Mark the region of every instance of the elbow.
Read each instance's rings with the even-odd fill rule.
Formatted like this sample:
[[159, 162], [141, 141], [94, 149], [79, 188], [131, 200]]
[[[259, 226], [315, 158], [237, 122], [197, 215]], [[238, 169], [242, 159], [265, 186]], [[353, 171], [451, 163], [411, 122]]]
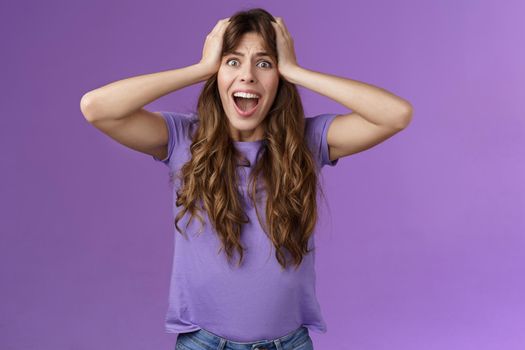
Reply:
[[81, 97], [80, 104], [80, 109], [84, 117], [87, 121], [91, 123], [95, 120], [94, 103], [93, 99], [89, 92], [85, 94]]
[[399, 115], [398, 119], [398, 123], [397, 123], [400, 129], [403, 129], [407, 127], [411, 123], [413, 115], [413, 108], [411, 104], [407, 101], [404, 104], [402, 112]]

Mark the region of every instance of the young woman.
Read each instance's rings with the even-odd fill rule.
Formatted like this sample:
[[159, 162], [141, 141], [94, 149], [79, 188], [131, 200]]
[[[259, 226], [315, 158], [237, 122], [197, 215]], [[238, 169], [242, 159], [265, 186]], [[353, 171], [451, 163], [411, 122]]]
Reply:
[[[200, 63], [186, 67], [117, 81], [87, 93], [81, 100], [82, 113], [91, 124], [121, 144], [149, 155], [169, 168], [173, 187], [176, 236], [168, 312], [166, 316], [166, 331], [178, 334], [176, 348], [189, 350], [220, 349], [276, 349], [281, 350], [314, 349], [308, 331], [325, 332], [326, 328], [315, 293], [314, 248], [314, 232], [317, 220], [318, 174], [323, 165], [335, 165], [339, 158], [365, 150], [385, 140], [406, 127], [411, 119], [412, 107], [407, 101], [384, 90], [364, 83], [312, 71], [298, 65], [292, 39], [282, 19], [259, 8], [240, 12], [218, 22], [206, 39]], [[149, 112], [142, 107], [166, 94], [201, 81], [205, 82], [195, 113]], [[346, 115], [324, 114], [305, 118], [296, 83], [343, 104], [354, 111]]]

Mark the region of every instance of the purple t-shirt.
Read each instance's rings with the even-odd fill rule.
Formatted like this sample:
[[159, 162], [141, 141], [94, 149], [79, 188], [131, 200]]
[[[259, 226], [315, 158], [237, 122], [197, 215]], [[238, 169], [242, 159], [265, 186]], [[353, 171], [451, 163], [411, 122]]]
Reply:
[[[238, 252], [234, 256], [234, 263], [228, 264], [224, 251], [218, 254], [221, 241], [209, 223], [206, 213], [202, 213], [205, 223], [203, 231], [199, 236], [200, 223], [196, 216], [189, 226], [186, 234], [189, 239], [184, 238], [175, 228], [174, 253], [169, 295], [169, 306], [166, 316], [165, 329], [166, 333], [186, 333], [202, 328], [232, 341], [247, 342], [280, 337], [302, 326], [319, 333], [326, 333], [326, 326], [316, 297], [315, 280], [314, 252], [305, 255], [300, 266], [295, 272], [293, 267], [282, 270], [275, 257], [275, 249], [260, 226], [255, 210], [246, 193], [251, 166], [239, 163], [240, 188], [244, 194], [245, 212], [251, 221], [242, 227], [242, 244], [245, 248], [243, 265], [236, 267]], [[169, 167], [170, 173], [177, 172], [190, 158], [191, 136], [198, 126], [198, 116], [194, 113], [163, 112], [162, 115], [168, 127], [168, 156], [164, 159], [153, 158]], [[306, 119], [305, 136], [319, 170], [325, 165], [335, 166], [339, 159], [330, 162], [326, 137], [328, 127], [336, 114], [323, 114]], [[253, 166], [265, 140], [242, 142], [234, 140], [234, 145], [244, 154]], [[176, 191], [181, 181], [176, 178], [173, 188], [173, 218], [181, 210], [175, 205]], [[190, 213], [186, 214], [178, 224], [182, 229], [187, 225]], [[309, 247], [314, 247], [315, 231], [309, 242]], [[263, 205], [259, 209], [261, 217], [265, 218]]]

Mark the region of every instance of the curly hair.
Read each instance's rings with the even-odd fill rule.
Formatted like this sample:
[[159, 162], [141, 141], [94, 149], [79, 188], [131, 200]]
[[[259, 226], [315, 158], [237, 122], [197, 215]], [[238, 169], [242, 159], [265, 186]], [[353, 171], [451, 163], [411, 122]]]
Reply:
[[[304, 136], [305, 121], [302, 103], [296, 86], [280, 76], [275, 100], [263, 122], [265, 129], [263, 151], [250, 173], [248, 197], [254, 205], [259, 223], [275, 248], [275, 257], [284, 270], [288, 265], [288, 254], [297, 270], [305, 255], [309, 253], [308, 242], [314, 230], [318, 218], [317, 199], [318, 178], [315, 161]], [[240, 241], [242, 225], [250, 221], [244, 211], [238, 185], [237, 162], [243, 155], [235, 147], [229, 131], [229, 122], [225, 114], [218, 90], [217, 72], [205, 82], [197, 102], [198, 125], [190, 147], [191, 159], [182, 166], [179, 176], [181, 185], [177, 192], [176, 205], [183, 207], [175, 219], [176, 230], [183, 234], [178, 224], [187, 211], [191, 213], [190, 222], [196, 215], [201, 223], [201, 234], [204, 221], [199, 211], [205, 210], [221, 242], [221, 249], [226, 252], [228, 262], [232, 261], [235, 249], [239, 254], [238, 267], [243, 263], [244, 249]], [[224, 34], [222, 56], [235, 50], [244, 33], [255, 32], [261, 36], [271, 57], [277, 62], [276, 34], [270, 22], [276, 19], [261, 7], [235, 13], [230, 19], [230, 23]], [[257, 203], [266, 201], [265, 219], [262, 219]], [[259, 182], [263, 184], [262, 189], [258, 186]]]

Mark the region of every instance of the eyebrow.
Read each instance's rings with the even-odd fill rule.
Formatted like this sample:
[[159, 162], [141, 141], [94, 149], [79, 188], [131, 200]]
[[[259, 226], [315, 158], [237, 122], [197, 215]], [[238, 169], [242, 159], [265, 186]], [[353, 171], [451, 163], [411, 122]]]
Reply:
[[[270, 55], [266, 52], [258, 52], [254, 55], [257, 57], [265, 56], [270, 57]], [[243, 57], [245, 56], [244, 54], [236, 51], [232, 51], [234, 52], [231, 52], [231, 54], [236, 55]]]

